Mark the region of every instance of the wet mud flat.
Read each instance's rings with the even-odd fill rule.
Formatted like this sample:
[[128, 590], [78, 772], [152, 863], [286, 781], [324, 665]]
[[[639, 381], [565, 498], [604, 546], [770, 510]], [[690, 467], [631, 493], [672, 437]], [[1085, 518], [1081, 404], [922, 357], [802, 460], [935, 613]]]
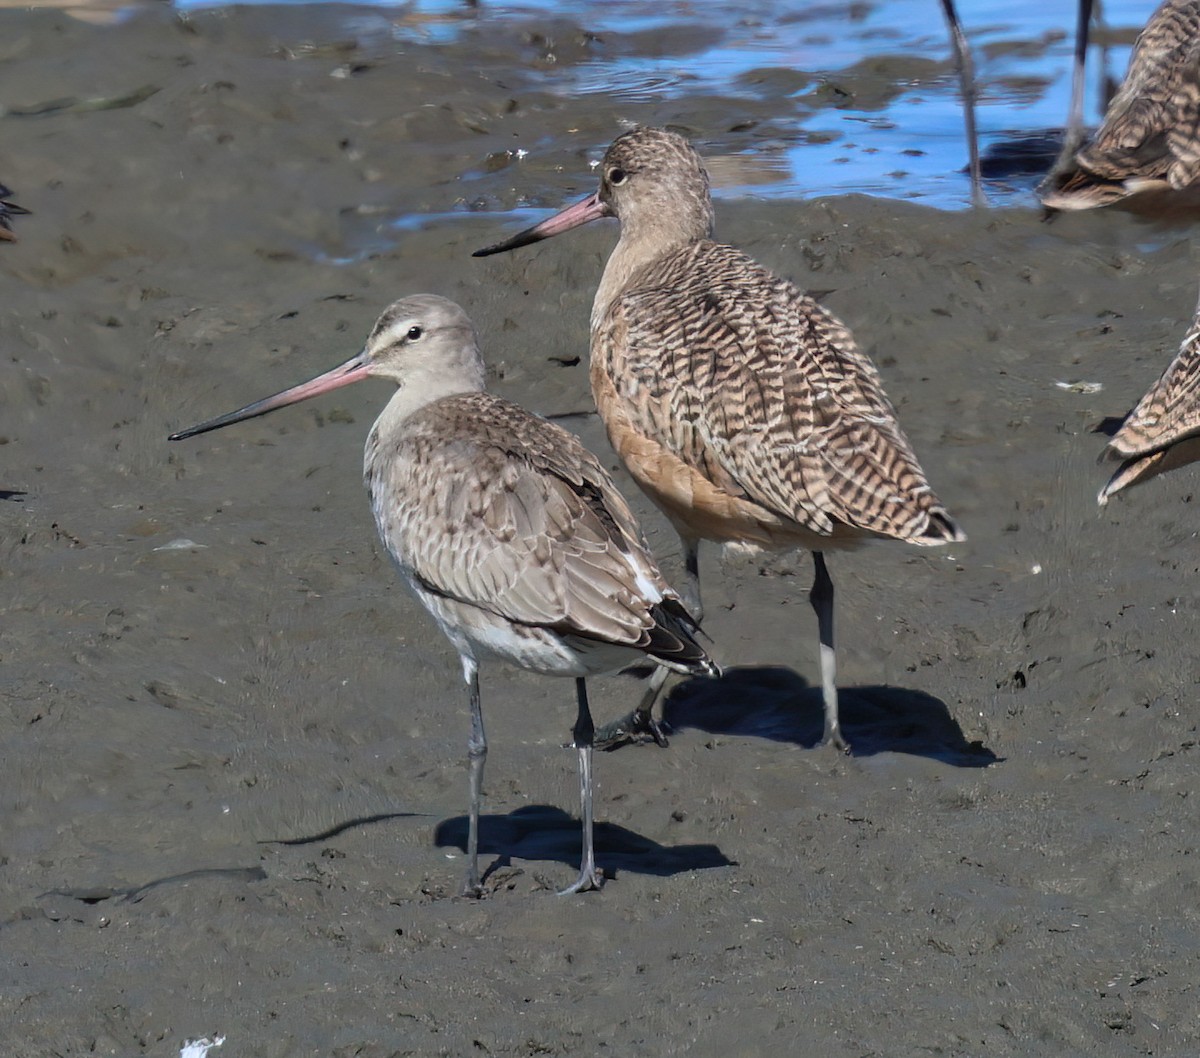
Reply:
[[[381, 49], [356, 73], [322, 12], [234, 12], [179, 21], [159, 12], [100, 30], [54, 12], [0, 11], [7, 74], [1, 179], [31, 211], [0, 251], [0, 791], [0, 1034], [9, 1055], [177, 1055], [185, 1039], [225, 1035], [215, 1055], [868, 1054], [1189, 1054], [1199, 1040], [1196, 826], [1197, 473], [1183, 470], [1096, 510], [1098, 420], [1125, 411], [1167, 364], [1191, 316], [1199, 267], [1187, 225], [1161, 229], [1116, 212], [1042, 222], [1031, 208], [956, 215], [855, 196], [806, 203], [719, 203], [718, 233], [824, 297], [872, 354], [933, 484], [970, 535], [968, 544], [928, 552], [883, 545], [833, 557], [847, 759], [812, 747], [821, 726], [809, 558], [701, 557], [713, 651], [731, 670], [720, 683], [681, 685], [670, 702], [671, 748], [630, 748], [597, 759], [598, 860], [611, 877], [602, 893], [557, 899], [578, 858], [571, 685], [488, 666], [483, 695], [490, 740], [483, 843], [495, 865], [487, 900], [455, 900], [463, 865], [466, 712], [453, 652], [396, 580], [376, 539], [359, 478], [363, 440], [387, 388], [366, 386], [177, 446], [165, 434], [301, 379], [350, 355], [393, 297], [426, 289], [459, 300], [478, 323], [497, 391], [570, 424], [616, 468], [591, 409], [586, 366], [587, 310], [615, 230], [598, 226], [495, 261], [468, 257], [518, 224], [492, 215], [389, 226], [387, 218], [452, 211], [508, 142], [580, 127], [580, 162], [560, 172], [533, 154], [486, 185], [498, 208], [587, 191], [586, 154], [629, 120], [718, 125], [735, 105], [719, 98], [681, 114], [589, 96], [587, 111], [521, 82], [523, 39], [496, 40], [493, 59], [431, 48]], [[597, 719], [624, 712], [640, 685], [618, 677], [594, 682]], [[667, 571], [679, 569], [673, 533], [631, 492]], [[40, 103], [127, 96], [148, 85], [156, 91], [116, 108]]]

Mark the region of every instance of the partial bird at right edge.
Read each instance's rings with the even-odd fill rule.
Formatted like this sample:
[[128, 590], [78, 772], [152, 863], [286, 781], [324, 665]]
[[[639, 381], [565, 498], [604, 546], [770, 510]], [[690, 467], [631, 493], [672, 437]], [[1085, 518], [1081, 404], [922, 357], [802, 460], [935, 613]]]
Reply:
[[1177, 192], [1189, 188], [1200, 176], [1200, 0], [1165, 0], [1150, 18], [1134, 46], [1125, 80], [1110, 104], [1102, 126], [1067, 165], [1052, 172], [1037, 190], [1046, 209], [1068, 211], [1107, 206], [1146, 191]]
[[16, 241], [16, 237], [12, 232], [10, 217], [18, 215], [26, 215], [29, 211], [7, 199], [14, 193], [9, 189], [0, 183], [0, 241]]
[[[613, 447], [642, 491], [670, 518], [682, 542], [689, 582], [683, 594], [688, 610], [701, 619], [697, 546], [702, 539], [752, 549], [813, 551], [816, 577], [809, 598], [818, 618], [825, 743], [847, 752], [839, 718], [833, 626], [834, 588], [822, 553], [885, 537], [926, 546], [962, 541], [965, 535], [933, 492], [884, 392], [878, 372], [844, 324], [787, 280], [776, 276], [733, 247], [712, 242], [713, 213], [708, 177], [699, 154], [684, 137], [664, 129], [637, 127], [616, 138], [603, 156], [598, 192], [475, 256], [515, 249], [607, 215], [620, 219], [620, 237], [600, 280], [591, 315], [591, 379], [593, 396]], [[636, 712], [597, 734], [597, 744], [632, 732], [664, 741], [650, 710], [665, 674], [661, 669]]]
[[1098, 495], [1098, 503], [1103, 507], [1112, 495], [1128, 487], [1200, 459], [1200, 303], [1195, 316], [1177, 354], [1160, 378], [1131, 411], [1104, 451], [1105, 457], [1124, 461]]

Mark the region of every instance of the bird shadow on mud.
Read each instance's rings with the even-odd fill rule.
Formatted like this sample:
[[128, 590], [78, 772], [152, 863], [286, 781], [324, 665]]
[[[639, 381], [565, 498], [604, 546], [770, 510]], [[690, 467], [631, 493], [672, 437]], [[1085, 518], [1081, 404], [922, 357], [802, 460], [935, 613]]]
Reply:
[[[532, 805], [517, 809], [507, 815], [484, 815], [480, 817], [479, 854], [500, 857], [500, 861], [488, 868], [488, 874], [516, 858], [532, 861], [557, 861], [577, 868], [581, 858], [580, 821], [558, 807], [547, 805]], [[664, 877], [694, 870], [737, 865], [712, 844], [664, 845], [619, 825], [597, 821], [594, 827], [594, 844], [597, 863], [607, 878], [614, 878], [619, 871]], [[468, 829], [467, 816], [459, 816], [438, 823], [433, 840], [437, 847], [455, 847], [465, 852]]]
[[[719, 680], [689, 680], [676, 688], [664, 705], [663, 718], [672, 730], [692, 728], [718, 734], [753, 736], [814, 747], [823, 735], [822, 691], [788, 668], [763, 666], [728, 669]], [[884, 751], [924, 756], [958, 767], [985, 767], [1003, 759], [978, 741], [968, 741], [942, 700], [918, 690], [881, 685], [839, 688], [839, 712], [842, 729], [855, 757], [867, 757]]]

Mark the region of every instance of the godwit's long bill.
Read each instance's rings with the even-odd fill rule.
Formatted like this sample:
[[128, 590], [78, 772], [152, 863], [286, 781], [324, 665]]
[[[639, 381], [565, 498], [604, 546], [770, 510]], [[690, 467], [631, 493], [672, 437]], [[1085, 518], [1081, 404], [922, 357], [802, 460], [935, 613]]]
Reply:
[[1200, 459], [1200, 304], [1198, 304], [1192, 323], [1176, 355], [1157, 382], [1151, 387], [1125, 419], [1119, 430], [1111, 439], [1103, 454], [1110, 459], [1121, 459], [1122, 463], [1099, 493], [1098, 502], [1102, 506], [1118, 491]]
[[470, 702], [468, 868], [463, 893], [479, 896], [478, 831], [486, 741], [480, 703], [477, 658], [490, 653], [536, 673], [575, 677], [577, 705], [574, 741], [578, 751], [584, 852], [579, 877], [563, 893], [598, 888], [603, 881], [594, 859], [591, 772], [594, 728], [588, 705], [586, 676], [622, 668], [646, 657], [681, 673], [716, 675], [718, 670], [693, 637], [696, 625], [659, 572], [630, 509], [597, 459], [569, 432], [484, 391], [484, 366], [471, 322], [458, 305], [434, 295], [417, 295], [396, 302], [381, 315], [360, 354], [307, 382], [171, 436], [175, 441], [248, 419], [373, 376], [399, 387], [370, 430], [365, 450], [364, 478], [380, 535], [408, 585], [458, 651]]
[[[843, 324], [788, 281], [773, 275], [737, 249], [711, 241], [713, 215], [708, 178], [699, 155], [683, 137], [663, 129], [637, 128], [617, 138], [604, 155], [597, 193], [477, 256], [513, 249], [605, 216], [620, 219], [620, 238], [605, 267], [591, 313], [591, 379], [593, 395], [613, 446], [638, 484], [671, 520], [680, 536], [690, 581], [683, 599], [699, 618], [698, 544], [701, 539], [768, 549], [807, 548], [814, 553], [815, 581], [810, 597], [818, 619], [824, 708], [823, 741], [847, 750], [839, 725], [833, 629], [833, 587], [822, 552], [853, 546], [871, 537], [889, 537], [927, 546], [964, 540], [962, 532], [933, 493], [885, 395], [876, 369]], [[641, 730], [654, 729], [647, 702], [623, 723]]]

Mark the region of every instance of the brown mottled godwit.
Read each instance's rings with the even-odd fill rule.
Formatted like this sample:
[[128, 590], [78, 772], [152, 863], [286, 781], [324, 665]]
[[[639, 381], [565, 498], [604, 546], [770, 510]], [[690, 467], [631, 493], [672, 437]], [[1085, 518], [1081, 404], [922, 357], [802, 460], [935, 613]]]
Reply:
[[537, 673], [575, 677], [578, 707], [573, 739], [578, 750], [584, 854], [578, 878], [563, 893], [599, 888], [603, 879], [594, 862], [591, 767], [594, 728], [587, 700], [586, 676], [618, 669], [646, 656], [678, 672], [713, 675], [718, 671], [694, 638], [695, 624], [659, 572], [630, 509], [597, 459], [570, 433], [484, 390], [484, 367], [472, 325], [460, 306], [430, 294], [398, 300], [381, 315], [360, 354], [314, 379], [172, 436], [175, 441], [266, 413], [368, 377], [381, 377], [399, 387], [370, 430], [365, 450], [364, 479], [381, 537], [409, 586], [459, 653], [470, 700], [468, 869], [463, 893], [479, 895], [478, 828], [483, 772], [487, 749], [479, 695], [478, 656], [490, 654]]
[[[1079, 210], [1108, 205], [1145, 190], [1180, 191], [1192, 185], [1200, 174], [1200, 0], [1166, 0], [1156, 10], [1135, 43], [1124, 82], [1111, 101], [1100, 129], [1068, 162], [1058, 164], [1037, 191], [1048, 210]], [[1081, 27], [1087, 25], [1081, 8]]]
[[[823, 741], [847, 750], [839, 725], [833, 629], [833, 586], [822, 552], [883, 536], [931, 546], [965, 538], [933, 491], [898, 423], [875, 368], [843, 324], [787, 280], [769, 273], [742, 252], [711, 240], [713, 217], [708, 178], [699, 155], [683, 137], [664, 129], [636, 128], [618, 137], [604, 154], [598, 192], [478, 255], [513, 249], [608, 215], [620, 219], [620, 237], [601, 278], [591, 314], [591, 381], [594, 398], [614, 448], [638, 484], [669, 518], [680, 536], [689, 577], [683, 600], [699, 618], [698, 544], [701, 539], [768, 549], [806, 548], [814, 553], [815, 579], [810, 598], [818, 619], [824, 710]], [[649, 695], [636, 712], [615, 726], [654, 732]]]
[[1103, 507], [1112, 495], [1125, 488], [1200, 459], [1200, 304], [1198, 304], [1193, 321], [1175, 357], [1158, 380], [1131, 411], [1104, 451], [1105, 457], [1124, 461], [1098, 495], [1098, 503]]

